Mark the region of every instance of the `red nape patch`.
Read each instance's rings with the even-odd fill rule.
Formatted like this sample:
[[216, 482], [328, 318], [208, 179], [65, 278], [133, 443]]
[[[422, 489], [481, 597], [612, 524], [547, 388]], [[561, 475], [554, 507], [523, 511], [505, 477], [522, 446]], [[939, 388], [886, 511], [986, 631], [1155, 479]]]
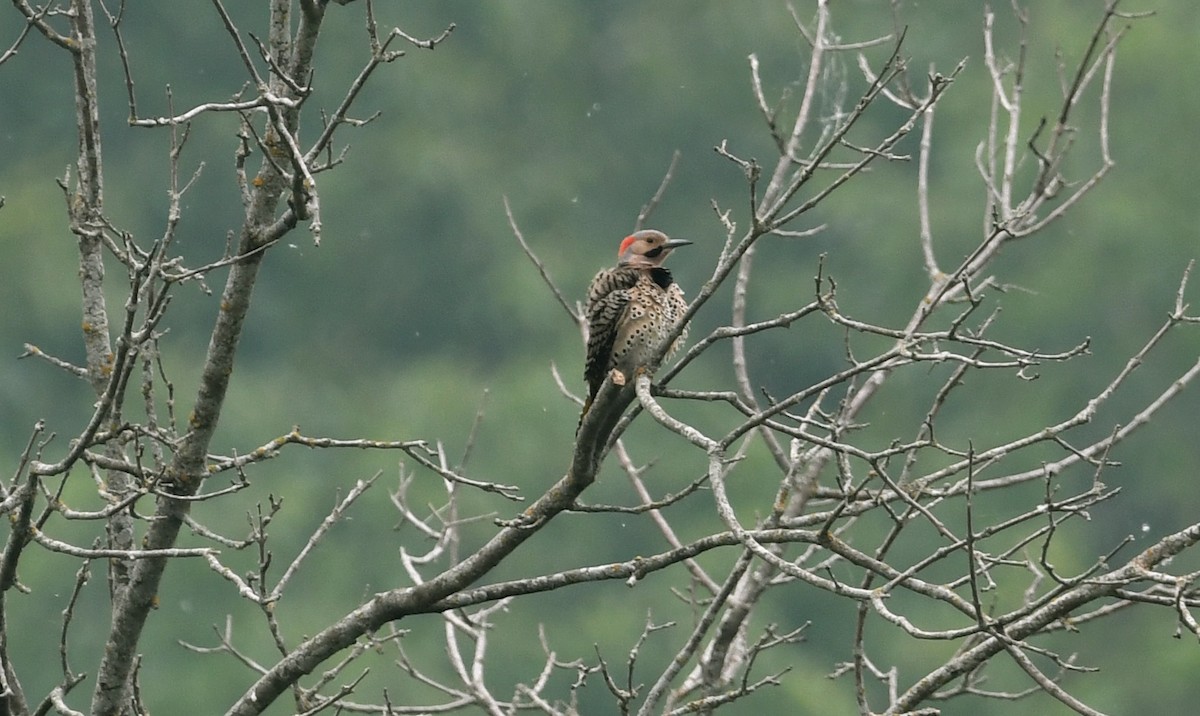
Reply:
[[630, 246], [633, 243], [637, 240], [636, 237], [631, 235], [624, 238], [620, 245], [618, 252], [618, 257], [622, 256]]

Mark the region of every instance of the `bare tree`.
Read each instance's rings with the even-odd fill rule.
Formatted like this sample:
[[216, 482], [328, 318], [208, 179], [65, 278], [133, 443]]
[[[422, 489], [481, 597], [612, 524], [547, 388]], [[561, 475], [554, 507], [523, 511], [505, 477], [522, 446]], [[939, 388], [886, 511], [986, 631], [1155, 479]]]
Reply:
[[[1085, 429], [1165, 336], [1200, 319], [1187, 311], [1188, 266], [1162, 324], [1102, 389], [1057, 423], [1024, 425], [1015, 437], [961, 439], [942, 424], [946, 406], [973, 399], [966, 380], [986, 371], [1017, 382], [1088, 352], [1086, 338], [1044, 351], [989, 337], [1004, 286], [991, 272], [1000, 249], [1030, 250], [1045, 228], [1076, 207], [1110, 171], [1108, 114], [1116, 48], [1130, 18], [1112, 0], [1098, 15], [1087, 49], [1065, 76], [1057, 107], [1027, 107], [1023, 43], [1010, 61], [995, 43], [990, 9], [982, 26], [993, 99], [975, 159], [983, 194], [978, 242], [963, 259], [949, 263], [934, 234], [929, 170], [936, 112], [964, 65], [923, 75], [906, 64], [902, 33], [856, 43], [835, 38], [828, 0], [794, 21], [810, 49], [797, 109], [770, 101], [758, 58], [750, 57], [752, 91], [778, 155], [766, 164], [741, 156], [737, 137], [715, 149], [746, 176], [746, 209], [712, 205], [726, 242], [686, 316], [715, 315], [718, 289], [732, 284], [728, 322], [696, 339], [677, 362], [622, 386], [607, 380], [583, 420], [562, 478], [472, 551], [461, 550], [463, 526], [480, 520], [459, 497], [473, 491], [506, 507], [522, 497], [516, 486], [469, 477], [437, 441], [312, 438], [297, 429], [226, 456], [211, 450], [259, 268], [282, 238], [303, 225], [321, 239], [319, 175], [342, 164], [333, 140], [343, 126], [365, 124], [350, 109], [377, 68], [402, 56], [397, 44], [432, 50], [454, 27], [428, 40], [379, 29], [371, 1], [362, 4], [370, 58], [307, 143], [297, 130], [311, 94], [326, 0], [271, 0], [265, 40], [239, 28], [219, 0], [212, 6], [247, 74], [239, 94], [154, 117], [140, 113], [122, 28], [126, 8], [78, 0], [40, 5], [12, 0], [24, 23], [0, 64], [40, 36], [71, 57], [75, 89], [78, 162], [60, 181], [80, 259], [85, 365], [76, 365], [27, 344], [25, 352], [90, 383], [97, 399], [91, 417], [65, 447], [39, 422], [0, 497], [11, 526], [0, 560], [0, 657], [5, 713], [78, 713], [73, 691], [94, 675], [89, 714], [145, 713], [139, 686], [139, 641], [171, 561], [202, 560], [229, 585], [228, 596], [257, 606], [276, 653], [272, 664], [249, 657], [242, 632], [228, 622], [215, 646], [187, 648], [239, 661], [253, 680], [226, 713], [261, 714], [290, 690], [296, 714], [332, 710], [391, 714], [453, 711], [575, 713], [583, 690], [604, 690], [621, 713], [709, 713], [786, 677], [756, 669], [756, 659], [802, 638], [806, 624], [758, 627], [752, 624], [769, 592], [824, 593], [856, 609], [850, 657], [833, 672], [849, 679], [861, 714], [936, 713], [939, 702], [966, 695], [1011, 699], [1044, 691], [1079, 713], [1100, 713], [1073, 695], [1063, 676], [1086, 669], [1081, 660], [1042, 644], [1039, 638], [1142, 606], [1172, 610], [1182, 629], [1199, 637], [1197, 573], [1170, 567], [1200, 539], [1200, 522], [1187, 525], [1131, 555], [1119, 539], [1086, 568], [1067, 574], [1052, 563], [1053, 548], [1089, 509], [1118, 495], [1103, 479], [1114, 451], [1200, 374], [1200, 360], [1096, 440]], [[238, 503], [256, 464], [294, 446], [401, 451], [405, 466], [390, 501], [416, 537], [400, 553], [406, 583], [378, 592], [297, 644], [286, 638], [278, 602], [312, 551], [379, 478], [358, 481], [281, 571], [273, 568], [268, 529], [281, 506]], [[825, 200], [876, 163], [914, 160], [919, 233], [928, 289], [901, 324], [888, 326], [841, 310], [835, 280], [818, 269], [808, 302], [753, 320], [746, 297], [762, 242], [800, 240], [825, 228], [805, 223]], [[499, 687], [487, 677], [501, 656], [487, 648], [492, 625], [527, 596], [608, 579], [636, 583], [660, 570], [684, 571], [693, 585], [669, 617], [653, 613], [619, 669], [606, 658], [563, 660], [552, 645], [563, 626], [547, 618], [540, 638], [546, 658], [535, 679]], [[170, 134], [170, 208], [161, 237], [137, 237], [118, 226], [105, 210], [97, 70], [96, 6], [112, 33], [125, 73], [131, 125]], [[236, 176], [245, 219], [221, 259], [187, 267], [172, 246], [191, 181], [181, 159], [191, 125], [223, 114], [239, 118]], [[18, 564], [46, 551], [70, 555], [81, 564], [59, 630], [61, 679], [34, 704], [21, 686], [22, 661], [8, 642]], [[582, 518], [618, 512], [651, 520], [670, 549], [501, 581], [495, 567], [568, 511]], [[178, 285], [203, 282], [216, 268], [229, 271], [191, 408], [179, 425], [173, 389], [159, 360], [162, 320]], [[845, 365], [817, 381], [770, 394], [758, 388], [749, 358], [775, 330], [815, 321], [845, 332]], [[705, 471], [683, 490], [656, 496], [624, 434], [634, 421], [656, 421], [704, 455]], [[106, 563], [112, 615], [102, 653], [81, 655], [70, 644], [75, 606], [96, 559]], [[914, 371], [937, 378], [907, 433], [880, 437], [865, 430], [885, 386]], [[933, 668], [884, 662], [873, 634], [881, 622], [900, 630], [918, 650], [925, 641], [950, 644], [950, 655]], [[401, 627], [420, 614], [440, 617], [452, 683], [426, 666], [435, 657], [406, 650]], [[728, 342], [733, 382], [700, 390], [676, 389], [675, 377]], [[193, 503], [214, 499], [251, 515], [251, 532], [244, 539], [222, 535], [191, 517]], [[432, 700], [363, 687], [359, 664], [375, 652], [387, 653], [404, 681]], [[638, 503], [602, 506], [583, 499], [605, 462], [614, 460], [628, 478]], [[706, 537], [682, 538], [673, 514], [710, 494], [715, 503]], [[996, 657], [1007, 657], [1028, 677], [1029, 689], [1011, 692], [986, 689], [983, 674]], [[96, 483], [96, 508], [73, 510], [61, 499], [71, 471], [87, 470]], [[572, 321], [582, 330], [579, 308], [559, 290], [509, 210], [513, 232]], [[431, 479], [444, 487], [444, 502], [432, 509], [409, 497], [412, 485]], [[52, 536], [68, 519], [94, 525], [92, 544], [75, 544]], [[983, 498], [1007, 493], [1022, 509], [1003, 516], [976, 508]], [[638, 659], [645, 643], [667, 639], [674, 654], [657, 664]], [[737, 553], [730, 569], [719, 573], [696, 558], [713, 551]], [[239, 575], [227, 555], [244, 550], [257, 555], [258, 569]], [[1076, 134], [1091, 131], [1097, 155], [1076, 158]], [[673, 167], [636, 222], [647, 220], [671, 182]], [[752, 485], [752, 504], [740, 504], [728, 487], [735, 481]], [[1030, 112], [1047, 117], [1030, 137], [1021, 133], [1021, 118]], [[900, 118], [881, 134], [863, 119], [876, 113]], [[1088, 102], [1097, 109], [1095, 126], [1079, 126], [1076, 114]], [[915, 160], [897, 149], [911, 135], [919, 137]], [[104, 274], [105, 257], [125, 268], [116, 280]], [[115, 283], [126, 286], [122, 306], [109, 303]], [[180, 546], [185, 527], [205, 546]], [[855, 60], [859, 79], [831, 70], [850, 65]], [[579, 402], [570, 383], [559, 378], [565, 398]], [[869, 58], [882, 47], [891, 51], [880, 64]], [[769, 468], [746, 457], [764, 450]]]

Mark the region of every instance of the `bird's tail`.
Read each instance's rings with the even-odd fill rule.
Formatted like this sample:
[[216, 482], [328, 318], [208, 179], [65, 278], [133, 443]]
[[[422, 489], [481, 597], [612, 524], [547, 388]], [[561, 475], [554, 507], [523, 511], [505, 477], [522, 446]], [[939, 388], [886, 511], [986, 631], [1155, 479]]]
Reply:
[[584, 419], [593, 404], [594, 394], [589, 394], [589, 396], [585, 399], [581, 413], [577, 424], [576, 435], [577, 435]]

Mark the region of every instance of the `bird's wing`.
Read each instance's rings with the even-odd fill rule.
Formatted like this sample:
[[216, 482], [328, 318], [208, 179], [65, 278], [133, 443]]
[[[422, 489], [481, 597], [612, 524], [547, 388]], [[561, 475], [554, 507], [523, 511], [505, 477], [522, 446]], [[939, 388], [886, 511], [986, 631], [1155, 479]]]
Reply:
[[585, 364], [585, 378], [589, 387], [589, 396], [593, 397], [601, 386], [610, 367], [609, 363], [617, 333], [627, 311], [630, 299], [629, 290], [639, 280], [636, 272], [617, 269], [602, 270], [589, 285], [587, 309], [588, 329], [587, 353]]

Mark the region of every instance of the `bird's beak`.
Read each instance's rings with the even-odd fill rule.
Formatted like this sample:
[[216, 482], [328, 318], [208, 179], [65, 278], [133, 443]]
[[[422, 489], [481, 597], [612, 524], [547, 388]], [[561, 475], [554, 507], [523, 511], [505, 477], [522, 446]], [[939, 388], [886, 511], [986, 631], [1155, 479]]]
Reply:
[[663, 245], [663, 249], [672, 249], [692, 244], [692, 241], [684, 239], [673, 238], [667, 240]]

